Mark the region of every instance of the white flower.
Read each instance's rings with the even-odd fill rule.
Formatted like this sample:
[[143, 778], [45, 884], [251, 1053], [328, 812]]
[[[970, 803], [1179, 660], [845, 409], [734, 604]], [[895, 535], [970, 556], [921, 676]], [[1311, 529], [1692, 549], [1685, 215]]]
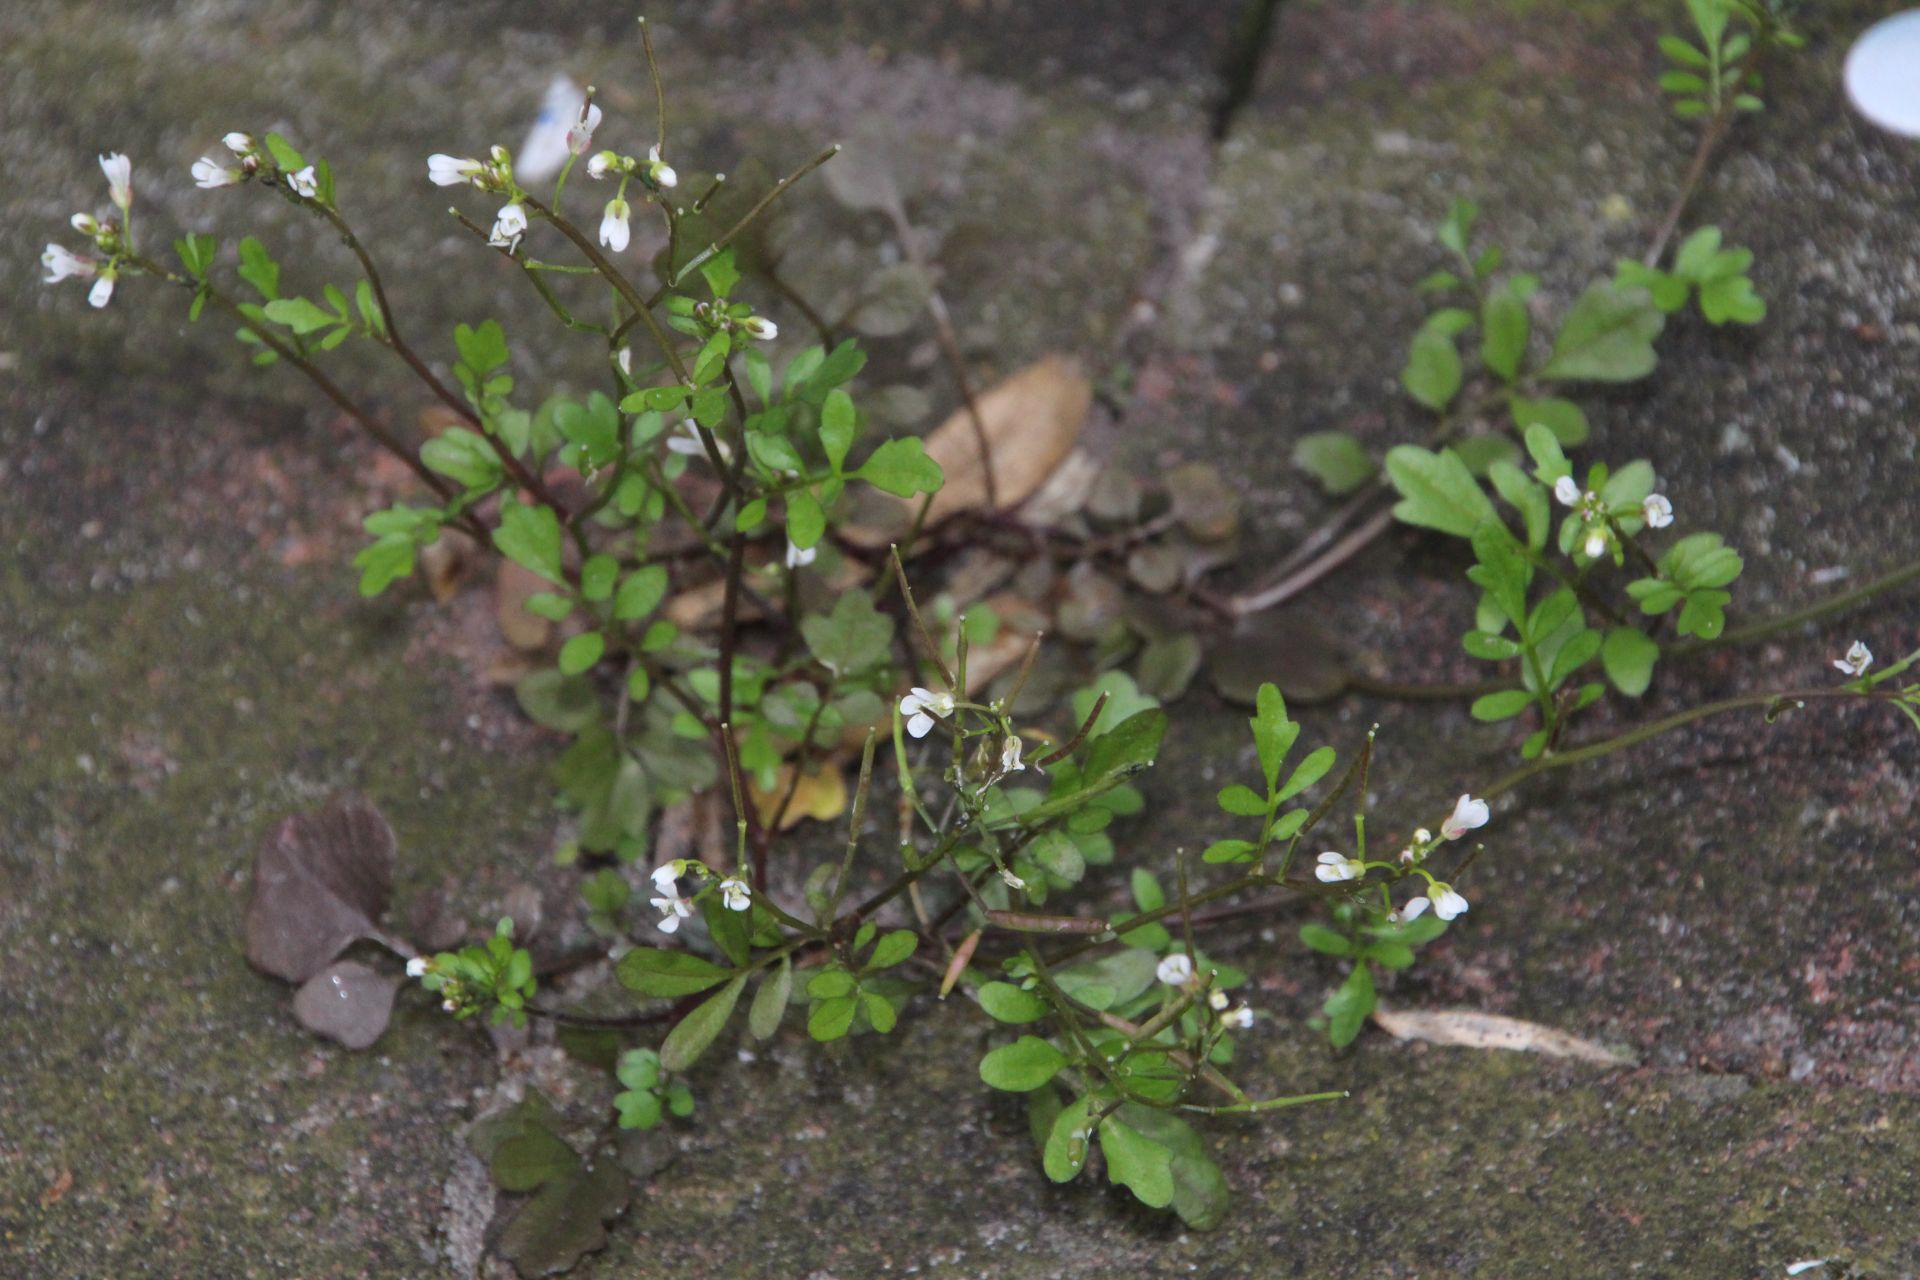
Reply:
[[485, 162], [476, 159], [455, 157], [441, 152], [428, 156], [429, 178], [435, 185], [446, 186], [472, 182], [486, 170]]
[[214, 189], [237, 184], [243, 181], [245, 174], [238, 168], [224, 166], [212, 158], [202, 157], [192, 164], [191, 171], [197, 187], [204, 189]]
[[676, 895], [676, 884], [678, 876], [679, 865], [678, 861], [670, 861], [655, 868], [651, 873], [651, 880], [657, 893], [664, 897], [670, 898]]
[[1854, 640], [1842, 658], [1834, 660], [1832, 665], [1841, 671], [1855, 677], [1861, 677], [1873, 662], [1873, 656], [1869, 648], [1861, 641]]
[[725, 908], [737, 912], [744, 912], [750, 908], [750, 888], [746, 882], [737, 878], [730, 877], [721, 881], [719, 887]]
[[578, 120], [568, 129], [566, 141], [569, 152], [576, 156], [582, 154], [590, 144], [594, 132], [598, 127], [602, 118], [601, 108], [596, 104], [587, 104], [584, 120]]
[[1023, 745], [1019, 737], [1010, 735], [1003, 742], [1000, 760], [1000, 770], [1003, 775], [1024, 771], [1025, 765], [1022, 759]]
[[1011, 871], [1003, 869], [999, 874], [1008, 887], [1017, 891], [1025, 889], [1026, 885], [1025, 880]]
[[124, 212], [128, 209], [131, 201], [130, 172], [130, 159], [123, 154], [112, 153], [99, 157], [100, 166], [108, 181], [112, 202]]
[[430, 965], [429, 959], [417, 956], [409, 959], [406, 968], [407, 977], [416, 978], [422, 977], [428, 972]]
[[1671, 525], [1673, 521], [1673, 508], [1671, 502], [1663, 495], [1655, 493], [1648, 496], [1642, 503], [1642, 510], [1644, 521], [1649, 528], [1660, 529]]
[[778, 336], [778, 327], [774, 322], [758, 316], [751, 316], [740, 322], [742, 328], [752, 337], [765, 341], [771, 341]]
[[73, 214], [70, 220], [70, 225], [77, 231], [89, 237], [98, 237], [101, 230], [101, 225], [95, 217], [83, 212]]
[[1490, 816], [1489, 804], [1484, 800], [1472, 798], [1469, 794], [1462, 794], [1458, 799], [1452, 813], [1442, 826], [1441, 833], [1446, 840], [1457, 840], [1468, 831], [1486, 825]]
[[626, 201], [616, 196], [606, 204], [599, 230], [599, 241], [616, 252], [624, 251], [629, 243], [630, 231], [628, 220], [632, 211]]
[[1156, 971], [1156, 976], [1161, 983], [1174, 987], [1183, 987], [1193, 978], [1194, 968], [1190, 957], [1184, 953], [1175, 952], [1168, 955], [1160, 961]]
[[790, 538], [787, 543], [785, 562], [787, 568], [792, 569], [812, 564], [817, 557], [817, 548], [800, 548]]
[[457, 1012], [459, 1007], [453, 999], [449, 998], [443, 1000], [441, 1008], [446, 1012], [451, 1013]]
[[109, 267], [100, 271], [98, 277], [89, 292], [88, 301], [96, 309], [103, 308], [108, 305], [113, 292], [115, 281], [115, 272]]
[[225, 146], [236, 155], [243, 156], [250, 154], [255, 149], [255, 140], [248, 134], [237, 130], [224, 135], [222, 141]]
[[908, 717], [907, 732], [915, 739], [925, 737], [934, 727], [936, 717], [944, 718], [952, 714], [955, 700], [950, 693], [932, 691], [919, 687], [913, 687], [908, 695], [901, 699], [898, 707], [900, 715]]
[[1325, 883], [1336, 883], [1358, 879], [1365, 875], [1365, 865], [1361, 861], [1349, 858], [1337, 852], [1327, 851], [1319, 855], [1315, 870], [1316, 878]]
[[1242, 1005], [1230, 1012], [1222, 1013], [1220, 1021], [1223, 1028], [1244, 1030], [1252, 1026], [1254, 1019], [1253, 1011], [1246, 1005]]
[[1587, 556], [1592, 559], [1598, 559], [1605, 554], [1608, 548], [1608, 538], [1603, 530], [1596, 528], [1588, 532], [1583, 548]]
[[677, 186], [677, 175], [674, 169], [661, 160], [659, 145], [654, 145], [648, 151], [649, 176], [658, 187], [665, 189]]
[[1431, 907], [1437, 917], [1444, 921], [1450, 921], [1469, 910], [1468, 900], [1445, 883], [1434, 882], [1430, 888], [1431, 898], [1424, 896], [1416, 897], [1397, 913], [1401, 922], [1409, 922], [1420, 917]]
[[286, 180], [290, 188], [299, 196], [310, 199], [315, 197], [318, 190], [314, 165], [309, 165], [302, 169], [286, 175]]
[[[696, 423], [688, 418], [666, 441], [668, 451], [692, 457], [707, 458], [707, 453]], [[719, 456], [724, 463], [731, 460], [731, 451], [726, 442], [717, 438], [714, 442]]]
[[689, 899], [675, 895], [650, 898], [650, 904], [663, 915], [657, 926], [661, 932], [670, 934], [677, 931], [681, 919], [690, 917], [692, 913], [692, 905]]
[[603, 150], [590, 157], [587, 166], [587, 172], [590, 177], [596, 180], [604, 179], [607, 174], [621, 158], [612, 150]]
[[530, 225], [523, 207], [517, 203], [510, 203], [499, 211], [490, 232], [488, 244], [495, 247], [513, 249]]
[[1432, 843], [1433, 838], [1431, 832], [1426, 828], [1422, 827], [1417, 829], [1413, 835], [1413, 840], [1416, 845], [1426, 845]]
[[1208, 997], [1209, 1006], [1216, 1011], [1224, 1011], [1230, 1003], [1230, 999], [1226, 992], [1222, 990], [1216, 989], [1211, 991]]
[[73, 253], [58, 244], [49, 243], [41, 256], [42, 267], [48, 272], [43, 282], [50, 284], [57, 283], [70, 277], [91, 278], [95, 274], [96, 265], [93, 259]]
[[615, 357], [618, 366], [622, 373], [631, 376], [632, 372], [632, 350], [630, 346], [625, 346], [620, 348]]
[[1582, 492], [1571, 476], [1562, 476], [1555, 483], [1553, 491], [1556, 499], [1564, 505], [1571, 507], [1576, 505], [1581, 500]]

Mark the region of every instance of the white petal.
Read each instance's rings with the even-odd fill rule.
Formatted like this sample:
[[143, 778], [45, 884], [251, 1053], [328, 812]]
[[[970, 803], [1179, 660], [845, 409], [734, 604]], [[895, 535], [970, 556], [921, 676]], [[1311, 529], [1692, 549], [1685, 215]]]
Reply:
[[1193, 977], [1193, 966], [1190, 957], [1183, 953], [1172, 953], [1162, 959], [1157, 967], [1156, 976], [1161, 983], [1170, 986], [1183, 986]]
[[1578, 486], [1570, 476], [1562, 476], [1555, 483], [1553, 492], [1556, 499], [1566, 506], [1573, 506], [1578, 502], [1581, 496], [1581, 492]]
[[130, 159], [123, 154], [112, 153], [99, 157], [100, 166], [109, 183], [110, 195], [115, 204], [124, 207], [130, 203]]
[[414, 957], [408, 961], [406, 968], [407, 976], [416, 978], [424, 976], [428, 968], [428, 961], [423, 957]]
[[1661, 494], [1652, 494], [1645, 499], [1642, 505], [1643, 516], [1647, 525], [1654, 529], [1665, 528], [1673, 523], [1673, 509], [1670, 501]]
[[89, 303], [96, 308], [103, 308], [108, 305], [114, 288], [114, 277], [110, 275], [101, 275], [95, 282], [90, 291], [88, 297]]
[[222, 140], [224, 145], [235, 154], [244, 156], [252, 151], [255, 145], [254, 140], [251, 136], [243, 132], [235, 131], [225, 134]]
[[1439, 919], [1450, 921], [1469, 910], [1467, 898], [1449, 888], [1439, 889], [1434, 904], [1434, 912]]
[[917, 739], [927, 736], [935, 725], [934, 719], [923, 711], [912, 716], [905, 727], [910, 736]]
[[1423, 895], [1408, 902], [1401, 910], [1400, 914], [1402, 922], [1409, 922], [1418, 918], [1432, 905], [1429, 899]]
[[1441, 829], [1443, 837], [1450, 840], [1460, 838], [1465, 832], [1485, 825], [1491, 816], [1487, 801], [1475, 799], [1469, 794], [1461, 794], [1452, 813]]
[[676, 914], [670, 914], [657, 923], [658, 928], [661, 932], [670, 934], [676, 932], [680, 923], [680, 917]]

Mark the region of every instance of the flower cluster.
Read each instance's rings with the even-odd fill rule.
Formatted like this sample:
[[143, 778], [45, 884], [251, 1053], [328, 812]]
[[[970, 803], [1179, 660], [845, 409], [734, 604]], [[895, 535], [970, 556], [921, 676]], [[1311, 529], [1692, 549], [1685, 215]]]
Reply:
[[[590, 158], [587, 167], [588, 176], [596, 181], [618, 176], [620, 184], [616, 193], [605, 205], [599, 231], [600, 243], [617, 252], [625, 251], [630, 241], [631, 206], [625, 198], [628, 182], [636, 178], [656, 192], [674, 188], [678, 180], [676, 171], [661, 159], [659, 145], [654, 145], [644, 161], [604, 149]], [[598, 124], [598, 108], [591, 108], [591, 123], [585, 131], [590, 139], [592, 125]]]
[[677, 931], [681, 920], [692, 917], [694, 907], [705, 894], [698, 890], [690, 896], [681, 894], [677, 881], [684, 877], [715, 881], [710, 892], [718, 893], [725, 909], [737, 912], [748, 911], [752, 904], [752, 892], [748, 883], [737, 875], [721, 876], [697, 860], [677, 859], [661, 864], [650, 874], [656, 895], [650, 899], [650, 905], [662, 915], [657, 925], [661, 932], [670, 934]]
[[1583, 522], [1582, 549], [1589, 559], [1599, 559], [1614, 549], [1614, 534], [1611, 521], [1622, 518], [1638, 519], [1651, 529], [1666, 528], [1674, 522], [1673, 508], [1669, 499], [1658, 493], [1649, 494], [1637, 507], [1610, 510], [1602, 497], [1591, 489], [1583, 490], [1570, 475], [1561, 475], [1552, 487], [1555, 498], [1563, 505], [1573, 509]]
[[1833, 660], [1832, 665], [1843, 673], [1856, 678], [1863, 676], [1874, 660], [1870, 649], [1861, 641], [1855, 640], [1841, 658]]
[[53, 284], [70, 278], [93, 280], [88, 299], [93, 308], [104, 308], [110, 301], [128, 244], [124, 239], [125, 228], [130, 225], [131, 187], [131, 161], [124, 154], [110, 153], [98, 159], [109, 186], [109, 198], [121, 215], [118, 221], [110, 218], [103, 221], [85, 212], [75, 213], [69, 221], [75, 230], [92, 241], [96, 250], [105, 256], [104, 260], [72, 252], [59, 244], [49, 243], [41, 256], [41, 264], [47, 273], [43, 282]]
[[1314, 872], [1322, 883], [1335, 884], [1361, 880], [1372, 867], [1380, 866], [1420, 875], [1428, 881], [1428, 894], [1414, 898], [1390, 916], [1396, 923], [1414, 920], [1431, 908], [1439, 919], [1450, 921], [1470, 909], [1467, 899], [1446, 882], [1441, 882], [1419, 866], [1442, 842], [1458, 840], [1470, 831], [1484, 826], [1491, 818], [1488, 802], [1463, 792], [1441, 827], [1439, 840], [1426, 828], [1417, 829], [1408, 845], [1402, 849], [1393, 864], [1370, 862], [1334, 851], [1320, 853]]

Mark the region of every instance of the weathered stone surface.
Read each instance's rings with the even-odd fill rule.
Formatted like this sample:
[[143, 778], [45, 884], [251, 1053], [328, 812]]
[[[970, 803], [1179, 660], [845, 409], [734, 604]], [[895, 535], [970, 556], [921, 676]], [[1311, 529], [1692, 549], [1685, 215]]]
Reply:
[[[112, 146], [133, 153], [143, 227], [252, 228], [346, 276], [346, 257], [289, 208], [189, 186], [186, 166], [230, 127], [279, 128], [337, 161], [347, 200], [390, 247], [416, 335], [496, 312], [531, 340], [543, 317], [520, 280], [437, 220], [447, 194], [424, 183], [423, 155], [510, 143], [556, 69], [602, 84], [613, 118], [651, 120], [625, 15], [509, 5], [346, 4], [210, 5], [160, 17], [131, 5], [33, 0], [0, 13], [0, 201], [21, 268], [0, 285], [0, 450], [6, 605], [0, 628], [0, 934], [12, 962], [0, 1006], [0, 1271], [30, 1275], [423, 1276], [476, 1257], [485, 1199], [456, 1135], [496, 1073], [493, 1048], [403, 993], [391, 1030], [363, 1055], [321, 1044], [292, 1021], [289, 989], [249, 971], [239, 948], [248, 852], [281, 816], [349, 787], [373, 796], [401, 836], [394, 920], [432, 889], [484, 922], [518, 880], [552, 880], [543, 738], [463, 664], [487, 602], [362, 604], [343, 568], [359, 516], [401, 485], [290, 377], [248, 371], [214, 322], [190, 330], [134, 282], [103, 316], [23, 268], [100, 187], [89, 157]], [[584, 1275], [874, 1276], [1775, 1274], [1800, 1257], [1845, 1257], [1865, 1277], [1918, 1272], [1920, 885], [1912, 832], [1920, 753], [1892, 719], [1854, 712], [1715, 722], [1499, 805], [1466, 920], [1388, 995], [1402, 1005], [1474, 1005], [1632, 1046], [1647, 1065], [1630, 1073], [1365, 1039], [1335, 1057], [1302, 1025], [1336, 976], [1277, 920], [1241, 928], [1228, 951], [1263, 972], [1246, 1076], [1278, 1093], [1346, 1086], [1352, 1101], [1214, 1129], [1239, 1206], [1221, 1232], [1192, 1236], [1094, 1181], [1056, 1189], [1036, 1169], [1017, 1107], [977, 1086], [981, 1024], [952, 1008], [907, 1018], [892, 1042], [820, 1053], [793, 1034], [745, 1062], [714, 1054], [673, 1164], [644, 1188]], [[1324, 509], [1285, 462], [1297, 434], [1345, 426], [1380, 447], [1424, 429], [1393, 383], [1419, 304], [1405, 286], [1433, 267], [1426, 231], [1453, 194], [1478, 198], [1487, 230], [1559, 300], [1643, 242], [1686, 158], [1653, 90], [1655, 5], [1474, 0], [1288, 5], [1254, 99], [1213, 167], [1202, 139], [1222, 6], [1093, 5], [1061, 14], [990, 3], [922, 6], [759, 4], [655, 6], [677, 148], [728, 169], [749, 153], [788, 168], [834, 137], [901, 136], [941, 155], [916, 210], [983, 375], [1065, 348], [1107, 370], [1137, 294], [1159, 297], [1163, 324], [1132, 339], [1123, 451], [1141, 463], [1229, 459], [1260, 556], [1284, 550]], [[1596, 398], [1594, 456], [1653, 456], [1681, 517], [1726, 530], [1748, 557], [1743, 616], [1817, 598], [1812, 571], [1846, 564], [1858, 579], [1910, 556], [1915, 517], [1914, 154], [1850, 120], [1836, 89], [1844, 41], [1878, 5], [1826, 6], [1808, 53], [1773, 76], [1772, 111], [1745, 125], [1699, 208], [1756, 251], [1770, 318], [1752, 333], [1678, 323], [1649, 385]], [[1309, 602], [1369, 669], [1403, 680], [1475, 677], [1455, 638], [1471, 611], [1453, 549], [1395, 534]], [[1504, 768], [1512, 743], [1458, 709], [1352, 699], [1310, 714], [1307, 735], [1349, 750], [1379, 721], [1378, 822], [1388, 836]], [[1127, 852], [1165, 867], [1173, 843], [1216, 828], [1211, 791], [1251, 764], [1239, 713], [1194, 696]], [[1748, 688], [1815, 680], [1851, 631], [1843, 624], [1669, 667], [1643, 703], [1592, 730]], [[819, 291], [881, 259], [886, 228], [805, 188], [793, 205], [796, 283]], [[920, 334], [877, 343], [873, 377], [952, 397]], [[593, 377], [591, 347], [528, 341], [517, 352], [528, 385]], [[370, 359], [342, 352], [345, 372], [404, 423], [420, 397]], [[588, 1116], [606, 1088], [535, 1049], [536, 1076]], [[1870, 614], [1876, 652], [1912, 647], [1920, 620], [1910, 595]]]

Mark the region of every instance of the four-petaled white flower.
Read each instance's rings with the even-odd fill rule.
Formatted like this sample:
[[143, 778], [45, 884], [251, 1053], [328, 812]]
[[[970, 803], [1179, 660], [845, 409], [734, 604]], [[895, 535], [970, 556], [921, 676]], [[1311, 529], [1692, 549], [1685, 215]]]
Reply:
[[1564, 505], [1571, 507], [1577, 505], [1583, 496], [1580, 488], [1571, 476], [1562, 476], [1555, 483], [1553, 491], [1556, 499]]
[[237, 184], [243, 181], [245, 176], [241, 169], [224, 165], [209, 157], [200, 157], [190, 168], [197, 187], [204, 189], [214, 189]]
[[1656, 493], [1648, 496], [1642, 503], [1642, 512], [1644, 521], [1649, 528], [1658, 529], [1667, 527], [1673, 523], [1673, 508], [1671, 502], [1663, 495]]
[[723, 902], [727, 909], [737, 912], [747, 911], [750, 906], [750, 888], [746, 882], [738, 878], [730, 877], [721, 881], [719, 887]]
[[443, 153], [436, 153], [428, 156], [429, 178], [435, 185], [446, 186], [473, 182], [486, 171], [486, 163], [478, 159], [457, 157]]
[[224, 135], [222, 141], [225, 146], [236, 155], [245, 156], [251, 153], [255, 148], [255, 141], [248, 133], [237, 131], [233, 131]]
[[936, 717], [944, 718], [952, 714], [954, 707], [954, 696], [946, 691], [937, 692], [914, 686], [909, 694], [901, 699], [898, 708], [901, 715], [909, 718], [906, 727], [908, 734], [916, 739], [926, 736], [934, 726]]
[[99, 158], [100, 166], [109, 183], [110, 197], [113, 203], [124, 212], [129, 208], [131, 200], [130, 171], [130, 159], [122, 153], [111, 153]]
[[416, 956], [409, 960], [406, 967], [406, 972], [409, 977], [416, 978], [423, 977], [428, 971], [430, 967], [430, 962], [427, 958]]
[[599, 230], [599, 241], [616, 252], [625, 251], [630, 239], [629, 219], [632, 211], [627, 201], [616, 196], [606, 204]]
[[1459, 796], [1453, 811], [1442, 827], [1441, 834], [1446, 840], [1457, 840], [1468, 831], [1486, 825], [1490, 816], [1490, 809], [1487, 802], [1464, 793]]
[[769, 342], [778, 336], [778, 328], [775, 323], [760, 316], [751, 316], [740, 322], [742, 328], [752, 337]]
[[650, 877], [657, 893], [664, 897], [670, 898], [676, 896], [679, 862], [670, 861], [655, 868], [651, 873]]
[[110, 300], [115, 286], [116, 272], [109, 266], [100, 270], [97, 278], [88, 295], [89, 304], [97, 309], [106, 307]]
[[662, 161], [659, 145], [651, 146], [648, 153], [649, 175], [652, 181], [663, 190], [677, 186], [677, 174], [673, 168]]
[[690, 917], [692, 913], [692, 905], [689, 899], [675, 895], [650, 898], [650, 904], [663, 915], [657, 926], [661, 932], [670, 934], [677, 931], [681, 919]]
[[1004, 775], [1024, 771], [1025, 765], [1022, 759], [1023, 744], [1017, 736], [1010, 735], [1003, 742], [1000, 759], [1000, 772]]
[[1190, 957], [1184, 953], [1177, 952], [1166, 955], [1159, 963], [1155, 974], [1161, 983], [1175, 987], [1183, 987], [1193, 978], [1194, 968]]
[[490, 232], [488, 243], [494, 247], [509, 249], [516, 247], [520, 238], [527, 231], [529, 224], [524, 208], [519, 203], [510, 203], [499, 211]]
[[785, 564], [787, 568], [792, 569], [809, 565], [813, 563], [817, 555], [817, 548], [800, 548], [790, 538], [787, 543], [785, 558]]
[[97, 270], [94, 259], [72, 253], [61, 245], [49, 243], [41, 256], [42, 267], [48, 272], [43, 281], [51, 285], [71, 277], [92, 278]]
[[1365, 875], [1364, 862], [1349, 858], [1339, 852], [1327, 851], [1319, 855], [1315, 870], [1316, 878], [1325, 883], [1336, 883], [1358, 879]]
[[1833, 666], [1846, 674], [1856, 677], [1861, 677], [1873, 662], [1873, 656], [1869, 648], [1861, 641], [1854, 640], [1842, 658], [1833, 660]]
[[1241, 1005], [1230, 1012], [1222, 1013], [1220, 1023], [1224, 1028], [1245, 1030], [1252, 1026], [1254, 1019], [1253, 1010], [1248, 1005]]
[[1609, 544], [1606, 534], [1603, 530], [1596, 528], [1590, 530], [1586, 537], [1583, 548], [1587, 556], [1591, 559], [1598, 559], [1607, 552]]
[[1209, 1006], [1216, 1011], [1224, 1011], [1230, 1003], [1230, 999], [1226, 992], [1222, 990], [1216, 989], [1209, 993], [1208, 1000]]
[[583, 154], [591, 142], [592, 136], [602, 120], [602, 112], [598, 104], [586, 104], [584, 119], [579, 119], [568, 129], [566, 141], [569, 152], [576, 156]]
[[304, 168], [286, 175], [286, 180], [290, 188], [299, 196], [310, 199], [316, 197], [318, 189], [315, 166], [309, 165]]
[[1430, 906], [1438, 918], [1444, 921], [1450, 921], [1469, 910], [1468, 900], [1447, 884], [1435, 881], [1430, 887], [1431, 898], [1424, 896], [1416, 897], [1397, 913], [1402, 921], [1412, 921], [1423, 915]]
[[1026, 883], [1023, 878], [1008, 870], [1003, 869], [999, 872], [1002, 879], [1008, 887], [1017, 891], [1025, 889]]

